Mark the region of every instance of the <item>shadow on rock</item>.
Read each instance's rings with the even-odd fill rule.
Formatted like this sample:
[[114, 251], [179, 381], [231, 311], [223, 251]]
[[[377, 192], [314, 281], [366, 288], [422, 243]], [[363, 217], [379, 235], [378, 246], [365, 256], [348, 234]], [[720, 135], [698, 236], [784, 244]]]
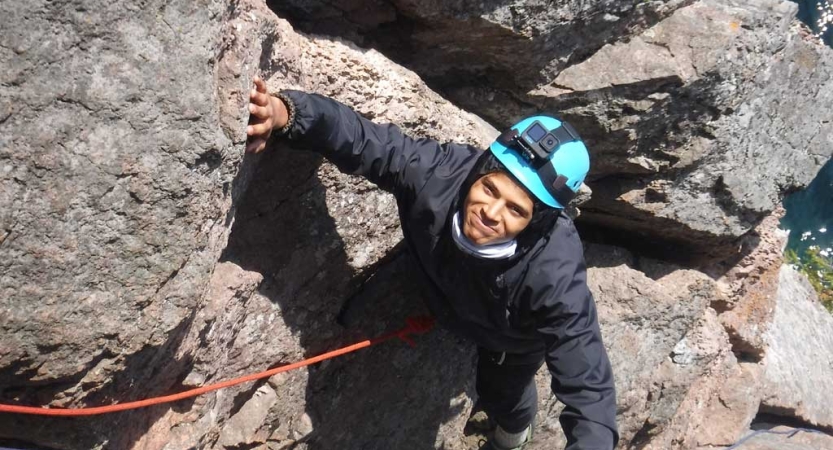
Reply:
[[[271, 300], [293, 338], [298, 341], [306, 358], [404, 327], [407, 316], [426, 314], [407, 254], [397, 245], [376, 263], [363, 265], [349, 258], [347, 245], [361, 245], [363, 239], [341, 228], [340, 221], [331, 216], [333, 193], [356, 188], [333, 180], [317, 155], [274, 146], [262, 156], [256, 173], [238, 209], [228, 246], [221, 259], [264, 276], [257, 293]], [[292, 416], [293, 406], [276, 403], [262, 428], [271, 428], [269, 440], [293, 448], [318, 449], [340, 448], [387, 449], [391, 448], [432, 449], [442, 445], [449, 449], [448, 436], [459, 436], [468, 402], [466, 393], [473, 381], [473, 348], [462, 341], [438, 329], [416, 338], [415, 349], [397, 339], [309, 367], [304, 398], [295, 400], [294, 408], [305, 413], [302, 420]], [[346, 300], [350, 298], [350, 328], [345, 328], [336, 321]], [[278, 397], [304, 383], [296, 377], [275, 387]], [[361, 209], [357, 204], [350, 217], [361, 224]], [[356, 201], [367, 201], [360, 189]], [[342, 236], [351, 234], [350, 244]]]
[[[36, 405], [46, 404], [73, 386], [78, 386], [85, 391], [84, 404], [90, 407], [130, 402], [158, 396], [170, 394], [173, 386], [179, 385], [179, 377], [190, 370], [193, 362], [188, 358], [176, 358], [176, 350], [184, 338], [190, 322], [190, 318], [169, 332], [170, 338], [161, 345], [148, 345], [138, 352], [115, 359], [118, 369], [111, 373], [106, 370], [96, 370], [98, 377], [92, 380], [82, 380], [98, 364], [107, 359], [112, 359], [117, 357], [105, 349], [101, 354], [76, 376], [60, 380], [51, 380], [49, 384], [37, 386], [34, 390], [31, 385], [18, 387], [7, 385], [3, 387], [0, 402], [9, 404]], [[189, 411], [194, 399], [187, 399], [179, 402], [101, 415], [73, 417], [48, 417], [44, 416], [0, 413], [0, 445], [21, 449], [130, 448], [148, 431], [157, 420], [172, 409], [177, 412]]]

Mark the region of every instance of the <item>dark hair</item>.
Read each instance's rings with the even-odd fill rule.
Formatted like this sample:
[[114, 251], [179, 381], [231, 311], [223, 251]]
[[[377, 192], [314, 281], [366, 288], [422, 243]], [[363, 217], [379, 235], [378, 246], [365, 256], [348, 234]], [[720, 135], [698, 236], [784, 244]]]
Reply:
[[519, 234], [516, 239], [521, 250], [525, 251], [541, 238], [548, 235], [554, 227], [562, 210], [548, 206], [542, 202], [519, 181], [490, 151], [485, 150], [473, 167], [462, 187], [459, 200], [459, 209], [463, 209], [469, 192], [474, 183], [482, 177], [491, 173], [502, 172], [510, 176], [527, 194], [532, 199], [533, 205], [532, 216], [529, 223]]

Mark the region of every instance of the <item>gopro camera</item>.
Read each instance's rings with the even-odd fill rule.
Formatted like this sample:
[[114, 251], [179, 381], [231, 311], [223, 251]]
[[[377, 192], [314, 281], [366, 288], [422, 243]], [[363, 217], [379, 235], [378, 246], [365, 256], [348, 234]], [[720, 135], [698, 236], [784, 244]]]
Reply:
[[533, 166], [537, 168], [546, 163], [552, 153], [557, 150], [560, 145], [570, 142], [580, 140], [577, 132], [566, 122], [562, 122], [560, 127], [550, 131], [539, 121], [535, 120], [521, 133], [512, 128], [504, 132], [497, 138], [498, 142], [506, 146], [511, 147], [520, 152]]
[[549, 155], [553, 151], [560, 145], [560, 141], [553, 133], [549, 132], [540, 122], [536, 120], [521, 133], [518, 140], [522, 147], [533, 156], [544, 159], [547, 159]]

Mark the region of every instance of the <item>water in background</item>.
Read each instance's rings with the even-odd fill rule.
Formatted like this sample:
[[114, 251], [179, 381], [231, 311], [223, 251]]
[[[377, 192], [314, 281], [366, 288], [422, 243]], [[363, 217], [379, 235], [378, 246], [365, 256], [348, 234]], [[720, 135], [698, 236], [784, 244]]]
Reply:
[[[817, 246], [822, 255], [833, 261], [833, 163], [829, 160], [806, 190], [791, 195], [785, 198], [784, 205], [787, 212], [781, 223], [781, 228], [790, 230], [788, 248], [794, 250], [801, 256], [811, 246]], [[829, 46], [833, 47], [833, 2], [829, 0], [796, 0], [799, 6], [798, 18], [812, 29], [814, 33], [818, 33]], [[812, 112], [812, 105], [808, 105], [808, 113]]]
[[833, 260], [833, 161], [828, 161], [806, 190], [787, 196], [784, 201], [784, 205], [787, 212], [781, 223], [781, 228], [790, 230], [788, 248], [793, 249], [800, 255], [811, 246], [817, 246], [823, 255]]
[[[829, 0], [794, 0], [799, 6], [798, 18], [810, 27], [814, 33], [819, 33], [827, 45], [833, 46], [833, 3]], [[820, 29], [827, 24], [827, 28], [824, 32]]]

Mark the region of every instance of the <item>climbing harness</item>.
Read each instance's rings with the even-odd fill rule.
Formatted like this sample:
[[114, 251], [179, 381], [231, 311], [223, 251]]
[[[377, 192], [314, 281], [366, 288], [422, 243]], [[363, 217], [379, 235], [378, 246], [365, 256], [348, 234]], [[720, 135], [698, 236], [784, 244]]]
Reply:
[[414, 347], [415, 343], [410, 335], [426, 333], [434, 327], [434, 320], [430, 317], [411, 317], [406, 320], [406, 326], [401, 329], [373, 339], [366, 340], [298, 362], [265, 371], [194, 389], [175, 394], [126, 403], [97, 407], [75, 408], [65, 409], [21, 406], [4, 404], [0, 404], [0, 412], [50, 416], [86, 416], [103, 414], [145, 407], [153, 405], [177, 401], [250, 381], [269, 377], [275, 374], [285, 372], [333, 358], [384, 342], [391, 339], [397, 338]]

